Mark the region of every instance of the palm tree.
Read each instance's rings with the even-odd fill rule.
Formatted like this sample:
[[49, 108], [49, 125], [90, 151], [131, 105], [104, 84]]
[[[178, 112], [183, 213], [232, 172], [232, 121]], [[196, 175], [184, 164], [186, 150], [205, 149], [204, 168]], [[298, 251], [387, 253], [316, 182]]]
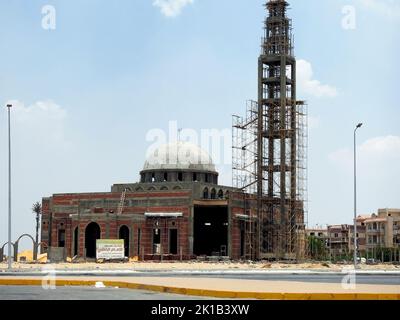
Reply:
[[38, 259], [37, 258], [37, 252], [39, 240], [39, 226], [40, 216], [42, 212], [42, 207], [40, 203], [39, 202], [35, 202], [32, 207], [32, 211], [36, 214], [36, 233], [35, 242], [36, 242], [33, 254], [34, 256], [34, 260]]

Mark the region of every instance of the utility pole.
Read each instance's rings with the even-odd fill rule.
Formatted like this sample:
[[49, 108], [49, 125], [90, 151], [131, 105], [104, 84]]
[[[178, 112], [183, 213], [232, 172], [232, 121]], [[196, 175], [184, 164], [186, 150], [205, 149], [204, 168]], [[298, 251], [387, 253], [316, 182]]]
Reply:
[[363, 124], [359, 123], [356, 127], [354, 131], [354, 267], [356, 270], [357, 266], [357, 161], [356, 154], [357, 156], [356, 147], [356, 136], [357, 130], [363, 126]]
[[11, 115], [10, 117], [12, 105], [11, 104], [7, 104], [8, 112], [8, 165], [9, 163], [8, 170], [8, 270], [12, 270], [12, 261], [11, 257], [12, 253], [11, 246], [12, 246], [11, 237], [11, 231], [12, 233], [11, 224], [11, 120], [10, 122]]

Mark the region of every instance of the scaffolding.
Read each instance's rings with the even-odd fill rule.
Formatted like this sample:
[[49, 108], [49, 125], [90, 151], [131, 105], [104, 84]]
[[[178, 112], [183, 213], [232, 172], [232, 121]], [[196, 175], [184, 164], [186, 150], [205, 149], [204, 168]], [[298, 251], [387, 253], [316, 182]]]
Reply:
[[236, 115], [232, 116], [232, 171], [232, 185], [242, 192], [243, 213], [246, 218], [242, 222], [242, 227], [245, 231], [244, 258], [252, 260], [256, 259], [257, 251], [258, 250], [256, 237], [257, 235], [257, 213], [252, 204], [256, 198], [257, 187], [256, 172], [257, 160], [256, 162], [257, 148], [257, 134], [258, 112], [258, 105], [256, 101], [248, 100], [246, 106], [246, 114], [244, 118]]
[[240, 189], [244, 192], [250, 194], [256, 194], [256, 173], [257, 137], [258, 109], [257, 101], [249, 100], [246, 107], [246, 116], [242, 117], [235, 115], [232, 118], [232, 143], [233, 149], [232, 153], [233, 157], [232, 167], [233, 171], [232, 178], [233, 179], [232, 183], [234, 187]]
[[[305, 102], [296, 100], [296, 61], [293, 55], [292, 22], [286, 15], [288, 3], [282, 0], [271, 0], [266, 5], [269, 14], [265, 22], [265, 34], [262, 41], [262, 51], [259, 59], [258, 80], [258, 101], [248, 101], [245, 117], [234, 116], [232, 134], [233, 154], [233, 186], [242, 190], [244, 194], [244, 211], [247, 215], [249, 207], [257, 212], [255, 222], [251, 218], [247, 229], [251, 234], [245, 241], [251, 241], [252, 259], [273, 259], [298, 260], [304, 255], [305, 239], [305, 225], [307, 221], [307, 161], [308, 137], [307, 106]], [[254, 201], [248, 201], [249, 196]]]

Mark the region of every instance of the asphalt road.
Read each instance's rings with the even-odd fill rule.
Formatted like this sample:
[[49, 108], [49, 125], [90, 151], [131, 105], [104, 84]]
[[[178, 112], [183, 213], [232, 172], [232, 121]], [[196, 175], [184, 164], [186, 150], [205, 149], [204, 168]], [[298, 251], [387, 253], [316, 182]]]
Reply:
[[[346, 273], [340, 274], [279, 274], [257, 273], [222, 274], [210, 273], [190, 273], [168, 272], [139, 272], [132, 274], [100, 274], [92, 273], [82, 274], [83, 277], [87, 276], [94, 277], [92, 276], [123, 277], [127, 276], [144, 277], [169, 277], [178, 278], [182, 277], [186, 278], [190, 277], [197, 278], [209, 278], [230, 279], [253, 280], [284, 281], [306, 282], [311, 283], [341, 283], [343, 278], [347, 275]], [[356, 283], [362, 284], [381, 285], [395, 285], [400, 286], [400, 274], [370, 274], [366, 275], [361, 274], [356, 276]]]
[[[294, 281], [299, 282], [322, 283], [341, 283], [343, 278], [346, 274], [345, 273], [342, 275], [333, 274], [331, 275], [303, 275], [305, 274], [295, 275], [282, 274], [276, 275], [269, 274], [239, 275], [227, 275], [223, 276], [215, 275], [191, 275], [194, 277], [199, 277], [233, 279], [256, 280], [281, 281]], [[356, 283], [362, 284], [385, 285], [395, 285], [400, 286], [400, 275], [356, 275]]]
[[46, 290], [39, 286], [0, 286], [0, 300], [203, 300], [209, 300], [209, 299], [179, 295], [159, 293], [144, 291], [127, 289], [105, 288], [83, 287], [58, 287], [53, 290]]
[[[80, 287], [58, 287], [54, 290], [46, 290], [39, 286], [0, 286], [0, 300], [198, 300], [203, 298], [146, 291], [128, 289], [110, 288]], [[316, 283], [340, 283], [345, 275], [333, 274], [253, 274], [227, 274], [227, 275], [207, 273], [203, 274], [192, 274], [188, 273], [182, 274], [162, 272], [143, 272], [135, 274], [135, 276], [150, 277], [175, 277], [214, 278], [252, 280], [285, 281], [290, 281]], [[400, 286], [400, 275], [368, 274], [370, 275], [357, 275], [355, 283], [362, 284], [389, 285]], [[87, 276], [97, 276], [93, 273], [84, 274], [79, 275], [83, 278]], [[118, 278], [129, 276], [119, 274]], [[104, 276], [104, 274], [98, 274], [98, 276]], [[113, 276], [108, 273], [107, 277]]]
[[[111, 272], [107, 273], [85, 272], [77, 274], [64, 273], [58, 275], [66, 277], [97, 277], [113, 277], [117, 278], [132, 277], [171, 277], [178, 278], [182, 277], [205, 278], [233, 279], [250, 280], [286, 281], [304, 282], [311, 283], [341, 283], [344, 276], [346, 276], [346, 273], [341, 274], [335, 273], [304, 274], [268, 273], [230, 273], [226, 274], [211, 272], [194, 273], [188, 272], [163, 272], [154, 271], [150, 272], [116, 273]], [[358, 274], [356, 277], [356, 283], [362, 284], [381, 285], [391, 285], [400, 286], [400, 274]], [[0, 273], [0, 276], [37, 276], [42, 274], [40, 273], [14, 273], [10, 274], [4, 273]]]

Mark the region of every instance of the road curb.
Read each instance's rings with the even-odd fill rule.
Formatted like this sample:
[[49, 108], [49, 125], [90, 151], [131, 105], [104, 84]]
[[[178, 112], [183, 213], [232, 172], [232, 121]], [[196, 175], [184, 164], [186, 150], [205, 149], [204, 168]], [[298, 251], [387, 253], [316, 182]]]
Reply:
[[[378, 294], [370, 293], [286, 293], [240, 292], [217, 290], [212, 290], [174, 287], [170, 286], [154, 285], [143, 284], [120, 281], [106, 281], [101, 282], [107, 287], [115, 287], [131, 289], [166, 293], [193, 296], [214, 298], [233, 299], [246, 299], [269, 300], [400, 300], [400, 294], [386, 294], [382, 293]], [[34, 279], [0, 279], [0, 286], [41, 286], [46, 283], [46, 280]], [[53, 284], [57, 286], [95, 286], [97, 281], [89, 280], [73, 280], [55, 279]]]

